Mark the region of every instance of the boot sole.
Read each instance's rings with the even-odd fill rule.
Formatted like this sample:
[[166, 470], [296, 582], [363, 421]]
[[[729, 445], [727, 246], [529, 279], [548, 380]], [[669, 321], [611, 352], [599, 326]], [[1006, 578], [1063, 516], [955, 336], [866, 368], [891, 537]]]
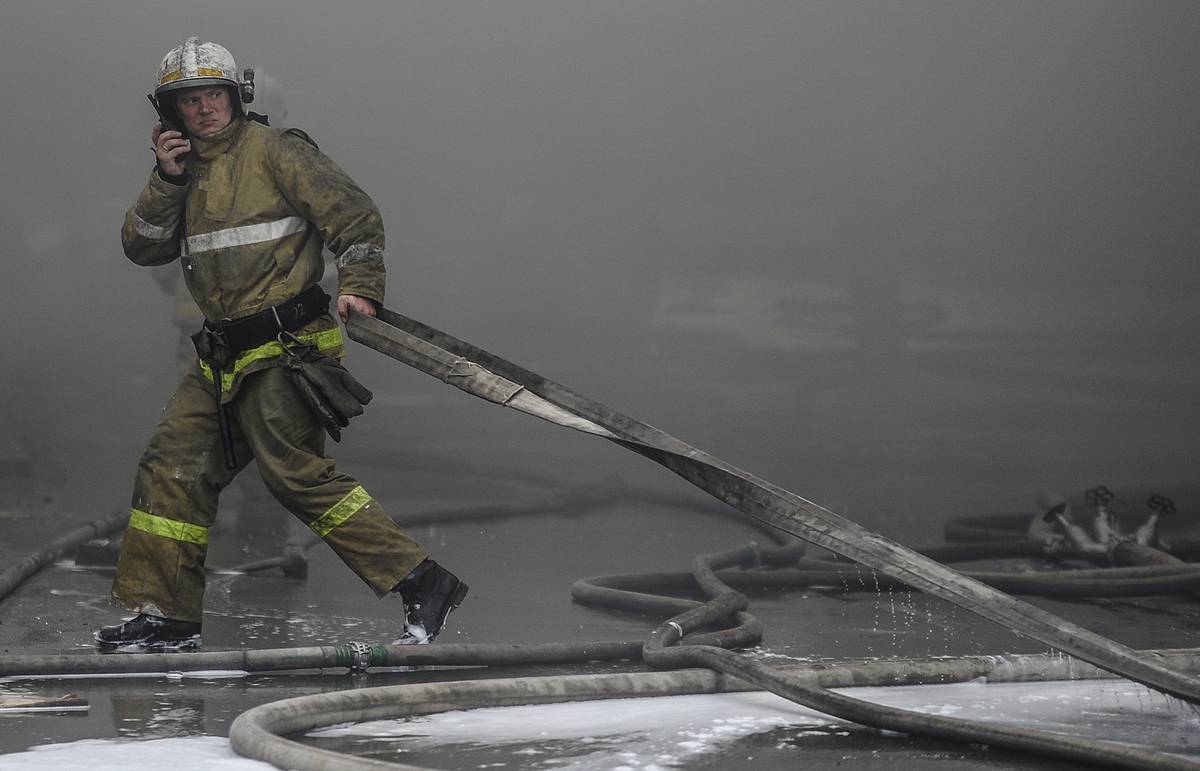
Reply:
[[151, 651], [160, 651], [165, 650], [170, 651], [198, 649], [201, 645], [201, 638], [199, 634], [185, 640], [173, 641], [161, 641], [142, 643], [141, 647]]
[[190, 638], [182, 640], [166, 641], [152, 641], [148, 639], [119, 641], [119, 642], [101, 640], [94, 636], [96, 643], [107, 652], [132, 652], [149, 651], [154, 652], [198, 649], [201, 645], [201, 635], [195, 635]]

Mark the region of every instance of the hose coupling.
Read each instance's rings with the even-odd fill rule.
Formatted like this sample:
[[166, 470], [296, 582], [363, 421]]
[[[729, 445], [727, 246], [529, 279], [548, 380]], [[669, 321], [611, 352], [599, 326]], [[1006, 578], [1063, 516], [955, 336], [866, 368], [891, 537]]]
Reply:
[[359, 641], [354, 641], [347, 644], [351, 654], [351, 660], [349, 664], [350, 673], [363, 673], [368, 670], [371, 650], [371, 646], [366, 643]]

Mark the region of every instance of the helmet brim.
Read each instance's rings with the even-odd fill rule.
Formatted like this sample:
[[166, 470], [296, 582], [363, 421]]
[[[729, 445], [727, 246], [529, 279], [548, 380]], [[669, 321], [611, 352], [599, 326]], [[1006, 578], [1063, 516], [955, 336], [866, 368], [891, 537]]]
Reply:
[[181, 78], [158, 86], [155, 90], [156, 96], [183, 89], [210, 86], [215, 86], [231, 87], [237, 92], [239, 84], [227, 78], [209, 77], [198, 77], [196, 78]]

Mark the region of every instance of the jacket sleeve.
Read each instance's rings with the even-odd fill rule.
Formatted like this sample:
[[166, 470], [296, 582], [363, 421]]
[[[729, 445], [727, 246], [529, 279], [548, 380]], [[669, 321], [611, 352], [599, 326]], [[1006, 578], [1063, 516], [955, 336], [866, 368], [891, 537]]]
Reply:
[[339, 293], [357, 295], [382, 304], [384, 299], [385, 271], [383, 256], [385, 241], [381, 215], [371, 198], [339, 167], [310, 142], [289, 131], [278, 135], [270, 152], [271, 165], [277, 186], [289, 203], [303, 217], [316, 225], [324, 243], [334, 255], [339, 277]]
[[164, 265], [180, 257], [180, 226], [189, 185], [177, 185], [163, 180], [155, 170], [132, 208], [128, 210], [121, 232], [123, 248], [127, 257], [136, 264], [146, 266]]

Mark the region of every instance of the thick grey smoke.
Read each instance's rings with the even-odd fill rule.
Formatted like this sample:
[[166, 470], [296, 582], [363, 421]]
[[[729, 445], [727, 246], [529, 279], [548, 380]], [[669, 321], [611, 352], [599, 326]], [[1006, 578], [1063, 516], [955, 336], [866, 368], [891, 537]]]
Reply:
[[[1189, 486], [1196, 451], [1197, 319], [1200, 165], [1196, 142], [1200, 8], [1189, 2], [694, 2], [229, 2], [9, 3], [0, 35], [4, 111], [0, 214], [8, 254], [0, 287], [3, 431], [69, 485], [88, 485], [108, 506], [121, 504], [141, 442], [174, 384], [174, 299], [120, 254], [119, 222], [150, 171], [148, 91], [161, 54], [191, 33], [226, 44], [244, 66], [263, 66], [286, 96], [289, 124], [303, 127], [377, 199], [389, 231], [390, 306], [504, 354], [799, 491], [904, 534], [887, 508], [955, 510], [965, 504], [1015, 503], [1042, 486]], [[381, 396], [370, 436], [411, 448], [476, 433], [488, 445], [522, 447], [531, 429], [356, 348], [351, 363]]]

